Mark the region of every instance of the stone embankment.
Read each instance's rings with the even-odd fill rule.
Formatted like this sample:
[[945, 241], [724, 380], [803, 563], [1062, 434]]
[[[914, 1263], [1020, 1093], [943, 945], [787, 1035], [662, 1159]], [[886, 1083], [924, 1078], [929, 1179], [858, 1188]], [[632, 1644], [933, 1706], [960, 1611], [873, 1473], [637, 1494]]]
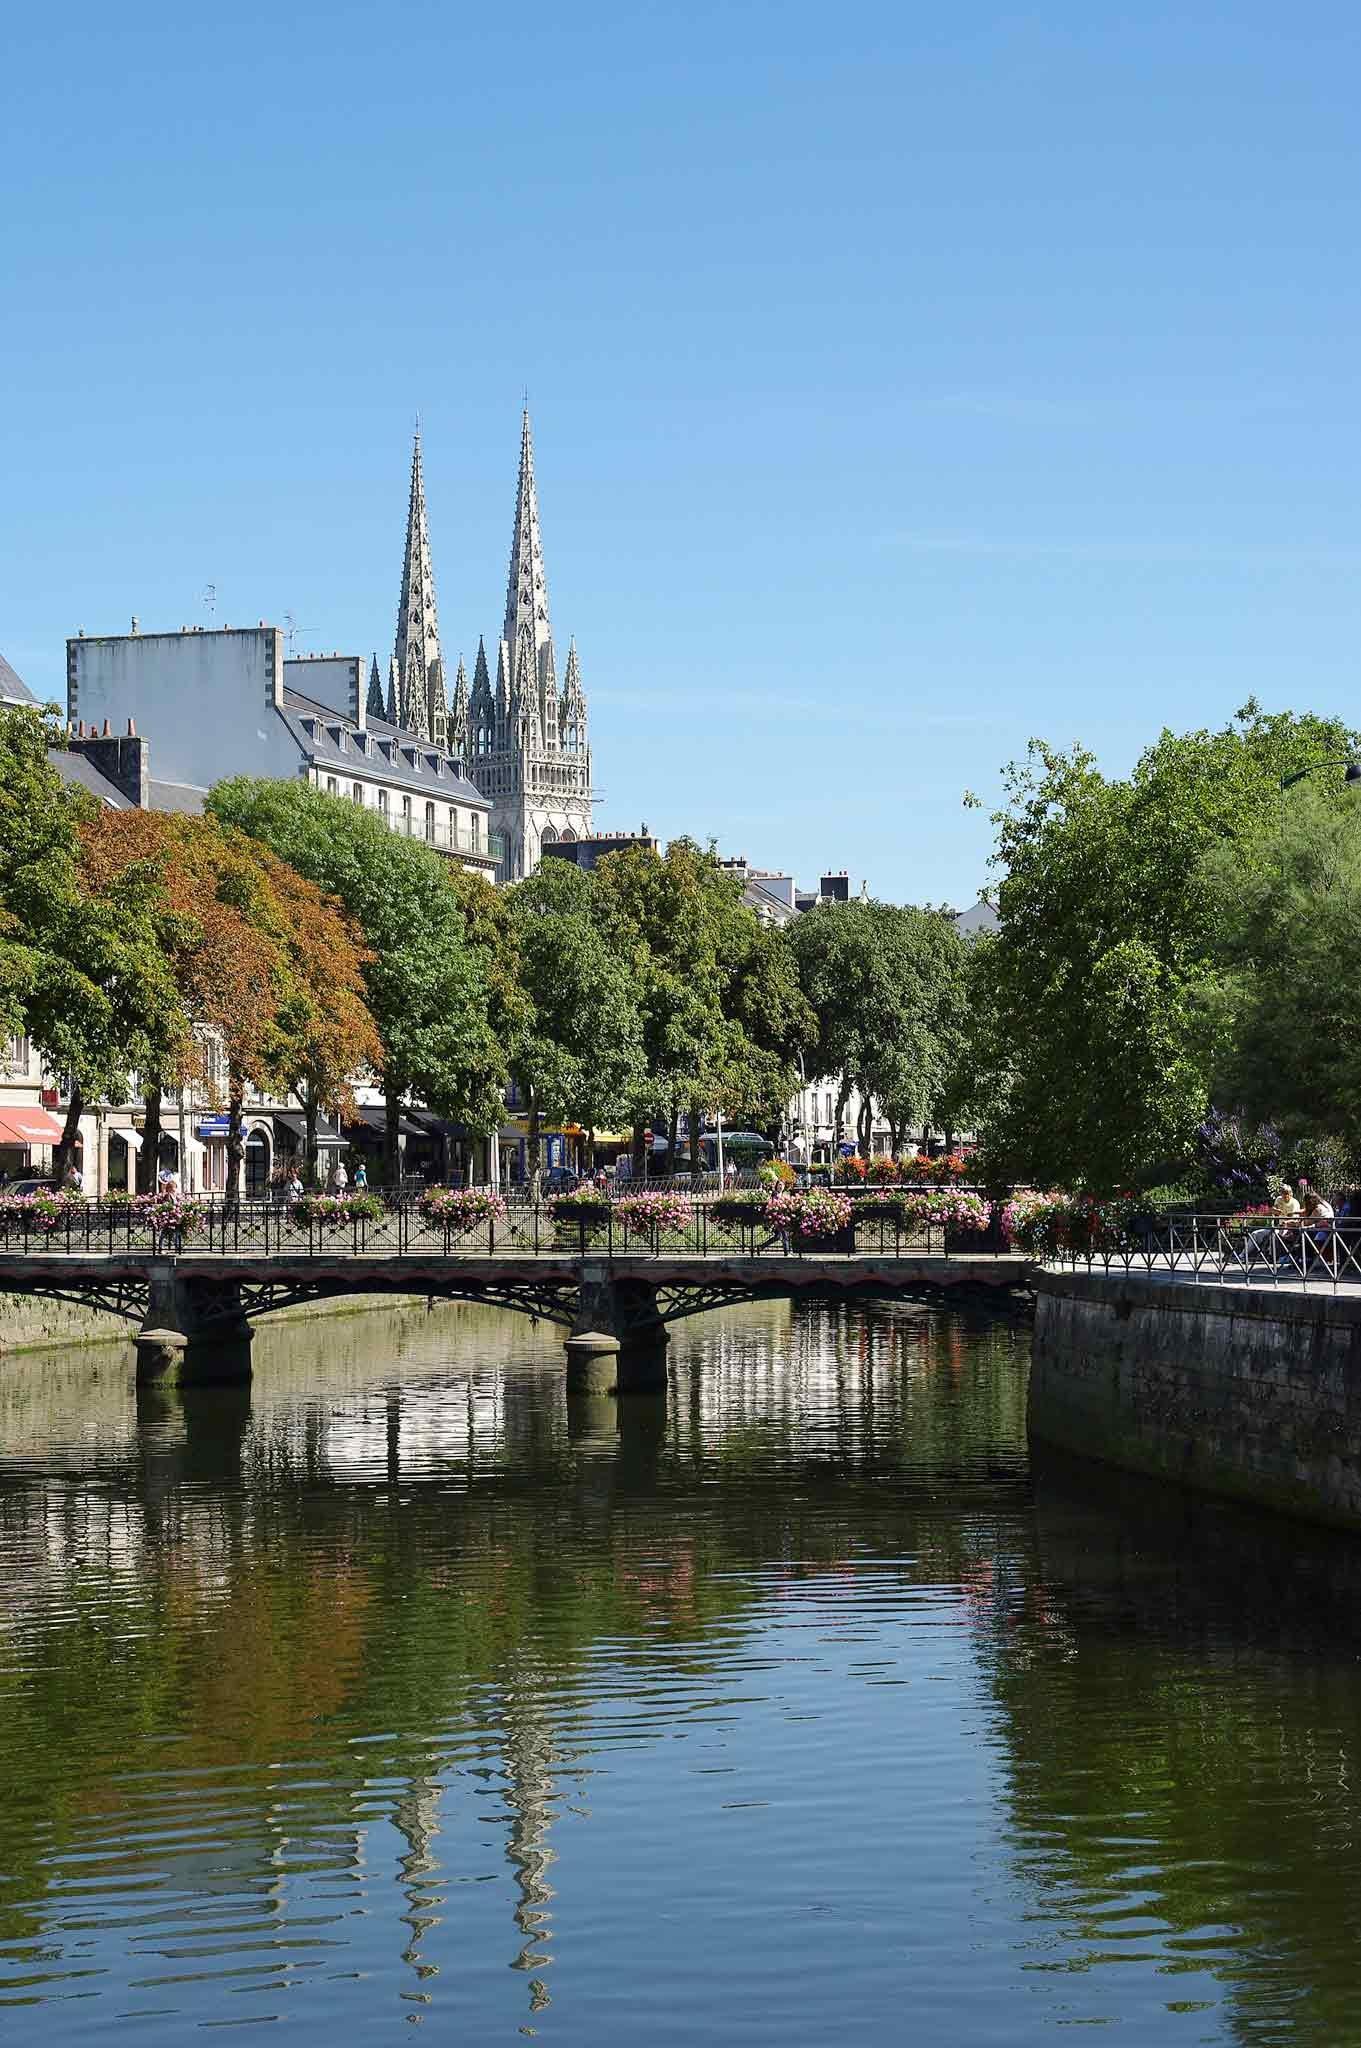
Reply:
[[1157, 1275], [1041, 1272], [1035, 1275], [1036, 1308], [1028, 1419], [1032, 1436], [1098, 1459], [1315, 1520], [1361, 1529], [1361, 1294], [1208, 1284]]

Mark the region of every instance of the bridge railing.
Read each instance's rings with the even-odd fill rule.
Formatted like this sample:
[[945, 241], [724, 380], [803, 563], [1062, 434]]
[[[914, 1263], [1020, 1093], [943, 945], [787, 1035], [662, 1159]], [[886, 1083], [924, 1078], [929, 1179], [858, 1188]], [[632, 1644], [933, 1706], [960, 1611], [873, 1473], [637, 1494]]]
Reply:
[[1332, 1290], [1361, 1282], [1361, 1219], [1342, 1218], [1311, 1226], [1303, 1219], [1279, 1219], [1268, 1213], [1227, 1216], [1221, 1214], [1149, 1215], [1137, 1219], [1112, 1243], [1047, 1247], [1038, 1254], [1045, 1263], [1060, 1270], [1129, 1273], [1167, 1273], [1196, 1284], [1228, 1284]]
[[545, 1203], [523, 1205], [464, 1229], [426, 1214], [419, 1200], [404, 1198], [362, 1204], [372, 1215], [339, 1207], [332, 1214], [311, 1198], [300, 1204], [188, 1198], [181, 1227], [169, 1227], [125, 1204], [72, 1201], [48, 1212], [10, 1210], [0, 1199], [0, 1255], [194, 1255], [343, 1257], [578, 1256], [820, 1257], [861, 1253], [879, 1257], [978, 1256], [1006, 1251], [994, 1213], [987, 1231], [958, 1231], [935, 1224], [918, 1228], [891, 1214], [861, 1211], [850, 1226], [829, 1236], [808, 1237], [772, 1228], [762, 1219], [724, 1213], [722, 1196], [683, 1205], [684, 1224], [672, 1229], [632, 1225], [613, 1203], [599, 1218], [555, 1216]]

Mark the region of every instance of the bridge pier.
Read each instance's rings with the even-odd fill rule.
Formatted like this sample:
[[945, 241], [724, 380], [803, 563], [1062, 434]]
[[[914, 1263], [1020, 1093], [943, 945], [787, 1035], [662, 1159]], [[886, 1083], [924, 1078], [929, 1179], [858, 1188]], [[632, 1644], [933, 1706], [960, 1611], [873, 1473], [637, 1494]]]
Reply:
[[581, 1266], [577, 1315], [565, 1344], [568, 1392], [574, 1394], [612, 1394], [653, 1392], [667, 1385], [666, 1351], [669, 1338], [657, 1308], [655, 1288], [638, 1278], [617, 1282], [607, 1262], [587, 1260]]
[[149, 1306], [135, 1341], [137, 1384], [144, 1385], [164, 1380], [182, 1385], [250, 1383], [252, 1330], [241, 1304], [239, 1284], [228, 1282], [210, 1285], [181, 1276], [172, 1260], [154, 1263], [149, 1272]]

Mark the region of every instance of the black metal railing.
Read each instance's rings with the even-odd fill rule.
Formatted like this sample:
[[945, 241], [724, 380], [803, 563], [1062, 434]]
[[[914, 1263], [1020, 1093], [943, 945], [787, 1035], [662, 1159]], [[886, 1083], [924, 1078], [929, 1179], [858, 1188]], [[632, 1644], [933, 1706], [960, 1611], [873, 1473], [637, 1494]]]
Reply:
[[1333, 1289], [1361, 1281], [1361, 1219], [1341, 1219], [1312, 1224], [1305, 1219], [1279, 1219], [1269, 1214], [1238, 1216], [1190, 1214], [1173, 1216], [1148, 1215], [1135, 1222], [1116, 1241], [1091, 1245], [1060, 1245], [1038, 1251], [1038, 1260], [1060, 1270], [1167, 1273], [1198, 1284], [1240, 1284], [1276, 1288]]
[[231, 1203], [219, 1197], [187, 1197], [184, 1225], [168, 1226], [124, 1203], [68, 1202], [50, 1216], [8, 1210], [0, 1198], [0, 1255], [134, 1256], [183, 1254], [243, 1257], [417, 1257], [554, 1256], [750, 1258], [853, 1256], [895, 1258], [999, 1256], [1006, 1251], [995, 1208], [985, 1231], [913, 1225], [898, 1216], [860, 1211], [843, 1230], [819, 1237], [775, 1229], [758, 1216], [723, 1215], [721, 1195], [690, 1202], [682, 1228], [632, 1227], [610, 1202], [599, 1217], [555, 1215], [544, 1201], [510, 1205], [504, 1217], [482, 1219], [466, 1229], [427, 1212], [418, 1198], [372, 1199], [373, 1214], [317, 1215], [310, 1197], [297, 1204], [272, 1198]]

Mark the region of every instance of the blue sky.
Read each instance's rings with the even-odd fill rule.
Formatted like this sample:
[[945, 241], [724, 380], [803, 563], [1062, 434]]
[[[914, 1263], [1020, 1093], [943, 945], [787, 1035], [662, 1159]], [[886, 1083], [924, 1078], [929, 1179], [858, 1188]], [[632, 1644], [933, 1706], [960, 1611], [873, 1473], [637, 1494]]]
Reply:
[[832, 866], [896, 899], [968, 901], [984, 878], [991, 829], [960, 793], [997, 794], [997, 771], [1032, 735], [1083, 740], [1118, 771], [1160, 727], [1220, 722], [1247, 697], [1357, 716], [1361, 573], [1356, 104], [1361, 17], [1347, 5], [866, 4], [837, 14], [800, 0], [554, 8], [237, 4], [225, 12], [76, 3], [7, 21], [0, 230], [0, 647], [35, 688], [61, 692], [66, 634], [204, 622], [203, 587], [216, 584], [218, 623], [294, 616], [301, 648], [388, 651], [394, 629], [412, 415], [421, 412], [443, 643], [450, 661], [501, 621], [522, 386], [531, 392], [555, 633], [581, 647], [604, 824], [689, 832], [808, 879]]

